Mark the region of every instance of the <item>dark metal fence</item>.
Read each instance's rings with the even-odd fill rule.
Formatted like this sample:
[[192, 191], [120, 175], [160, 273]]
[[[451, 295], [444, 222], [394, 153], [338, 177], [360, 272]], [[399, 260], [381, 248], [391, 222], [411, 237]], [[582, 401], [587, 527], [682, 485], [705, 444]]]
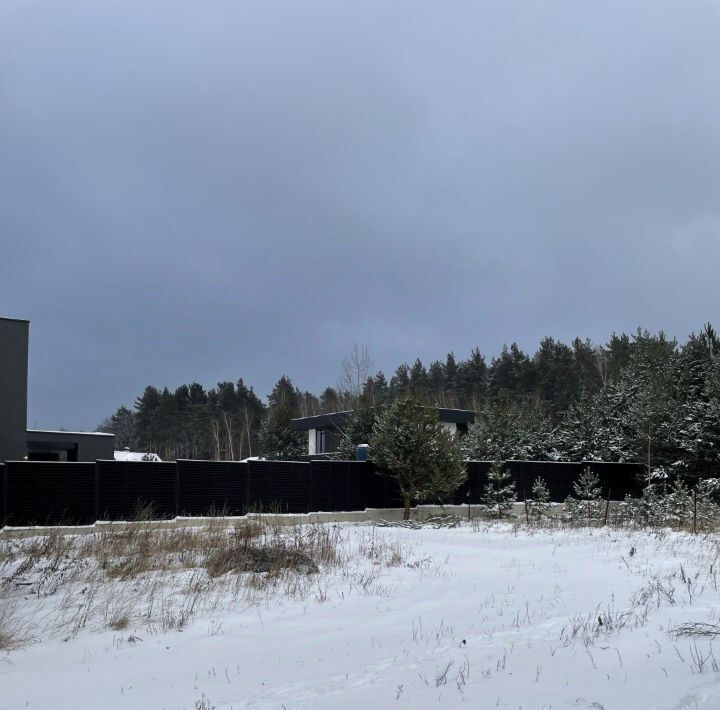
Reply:
[[[11, 462], [0, 464], [1, 524], [17, 526], [29, 525], [90, 524], [97, 520], [128, 520], [146, 516], [159, 519], [210, 514], [241, 515], [250, 512], [298, 513], [355, 511], [370, 508], [401, 507], [402, 501], [397, 482], [378, 473], [372, 462], [316, 460], [305, 462], [254, 461], [240, 462], [180, 460], [176, 462], [133, 462], [99, 461], [95, 463]], [[510, 461], [506, 464], [520, 501], [530, 496], [533, 482], [539, 476], [546, 481], [553, 501], [564, 501], [584, 467], [589, 466], [600, 476], [604, 494], [615, 500], [641, 492], [644, 467], [640, 465], [599, 462], [572, 463]], [[481, 504], [492, 462], [468, 462], [468, 480], [447, 503]]]

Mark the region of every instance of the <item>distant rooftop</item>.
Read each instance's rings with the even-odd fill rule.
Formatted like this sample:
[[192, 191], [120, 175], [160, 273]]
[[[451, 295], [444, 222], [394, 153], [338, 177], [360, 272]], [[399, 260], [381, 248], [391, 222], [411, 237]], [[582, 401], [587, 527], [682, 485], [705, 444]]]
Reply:
[[27, 429], [27, 433], [37, 433], [41, 434], [45, 433], [52, 434], [64, 434], [76, 436], [79, 435], [87, 436], [90, 435], [95, 436], [99, 436], [114, 437], [115, 435], [110, 433], [96, 432], [86, 432], [76, 431], [56, 430], [33, 429]]
[[[311, 416], [292, 419], [290, 423], [290, 429], [297, 431], [304, 431], [312, 429], [323, 429], [328, 427], [339, 426], [343, 425], [351, 414], [353, 410], [341, 411]], [[439, 421], [445, 423], [472, 423], [475, 419], [475, 411], [471, 410], [431, 407], [426, 407], [429, 409], [435, 409], [438, 413]]]

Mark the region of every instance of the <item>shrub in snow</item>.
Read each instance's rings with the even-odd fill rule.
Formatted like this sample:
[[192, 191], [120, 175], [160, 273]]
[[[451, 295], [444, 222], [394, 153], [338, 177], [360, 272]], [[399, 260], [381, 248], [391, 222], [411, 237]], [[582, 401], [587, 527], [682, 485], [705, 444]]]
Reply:
[[528, 515], [531, 520], [536, 521], [540, 521], [546, 519], [549, 515], [551, 507], [549, 491], [545, 482], [542, 478], [538, 477], [534, 482], [532, 487], [531, 498], [527, 500]]
[[698, 526], [708, 529], [715, 529], [720, 521], [720, 507], [718, 504], [720, 500], [720, 479], [714, 478], [710, 478], [699, 481], [696, 486], [697, 504], [697, 516]]
[[483, 502], [487, 508], [488, 512], [493, 514], [500, 518], [512, 509], [512, 504], [516, 501], [515, 484], [510, 481], [510, 476], [506, 469], [504, 462], [495, 462], [490, 469]]
[[620, 522], [643, 526], [667, 525], [664, 498], [664, 485], [651, 484], [644, 489], [641, 498], [635, 498], [628, 495], [618, 509], [616, 519]]
[[565, 519], [571, 522], [584, 524], [601, 520], [604, 515], [602, 496], [599, 478], [588, 466], [573, 485], [573, 493], [568, 496], [565, 502], [565, 508], [564, 515]]
[[677, 479], [672, 484], [666, 495], [662, 498], [661, 509], [665, 524], [676, 525], [686, 525], [692, 521], [693, 513], [693, 496], [691, 491], [681, 480]]
[[[720, 479], [711, 478], [698, 482], [694, 492], [682, 479], [677, 479], [668, 486], [667, 482], [652, 483], [644, 489], [642, 497], [638, 498], [627, 497], [620, 507], [619, 514], [620, 521], [641, 526], [674, 527], [692, 529], [694, 517], [696, 512], [698, 527], [709, 529], [715, 528], [720, 522]], [[697, 509], [695, 512], [695, 494], [697, 498]]]

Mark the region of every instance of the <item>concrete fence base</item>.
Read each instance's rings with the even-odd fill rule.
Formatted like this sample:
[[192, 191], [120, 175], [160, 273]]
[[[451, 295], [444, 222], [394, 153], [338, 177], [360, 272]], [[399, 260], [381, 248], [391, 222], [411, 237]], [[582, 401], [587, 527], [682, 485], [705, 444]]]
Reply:
[[[136, 521], [98, 521], [92, 525], [76, 526], [51, 526], [5, 527], [0, 530], [0, 539], [22, 538], [52, 534], [73, 535], [88, 535], [103, 532], [123, 531], [138, 526], [149, 526], [162, 530], [192, 528], [209, 525], [225, 527], [231, 527], [243, 521], [252, 520], [260, 520], [272, 526], [288, 526], [325, 523], [370, 523], [380, 521], [402, 521], [404, 512], [402, 508], [369, 508], [362, 511], [336, 512], [316, 512], [303, 514], [251, 513], [244, 516], [221, 516], [179, 517], [168, 520]], [[482, 516], [490, 519], [482, 505], [418, 505], [410, 509], [410, 520], [422, 521], [434, 516], [452, 514], [468, 520]], [[512, 509], [504, 514], [504, 518], [525, 520], [525, 505], [521, 502], [513, 504]], [[564, 504], [552, 504], [550, 515], [557, 516], [564, 510]], [[615, 507], [611, 501], [611, 510]]]
[[[248, 520], [260, 520], [274, 526], [290, 526], [308, 524], [349, 522], [354, 523], [376, 522], [381, 520], [392, 521], [399, 521], [403, 519], [403, 508], [369, 508], [362, 511], [336, 512], [317, 512], [302, 514], [250, 513], [244, 516], [224, 516], [178, 517], [168, 520], [140, 521], [98, 521], [92, 525], [74, 526], [49, 526], [5, 527], [0, 530], [0, 538], [12, 538], [38, 536], [50, 534], [86, 535], [101, 532], [121, 531], [135, 527], [149, 525], [155, 528], [170, 530], [208, 525], [232, 527], [240, 522]], [[480, 506], [456, 505], [441, 506], [433, 505], [422, 505], [411, 508], [410, 514], [411, 520], [420, 521], [437, 515], [452, 514], [465, 518], [476, 517], [481, 510]], [[522, 509], [522, 505], [515, 504], [519, 514]]]

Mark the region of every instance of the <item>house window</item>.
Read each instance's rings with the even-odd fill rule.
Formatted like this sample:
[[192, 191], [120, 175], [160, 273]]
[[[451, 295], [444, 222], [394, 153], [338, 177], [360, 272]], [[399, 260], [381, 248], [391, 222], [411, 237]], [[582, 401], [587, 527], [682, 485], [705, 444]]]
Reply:
[[326, 449], [326, 440], [325, 436], [326, 434], [325, 430], [317, 429], [316, 432], [315, 453], [325, 453]]

